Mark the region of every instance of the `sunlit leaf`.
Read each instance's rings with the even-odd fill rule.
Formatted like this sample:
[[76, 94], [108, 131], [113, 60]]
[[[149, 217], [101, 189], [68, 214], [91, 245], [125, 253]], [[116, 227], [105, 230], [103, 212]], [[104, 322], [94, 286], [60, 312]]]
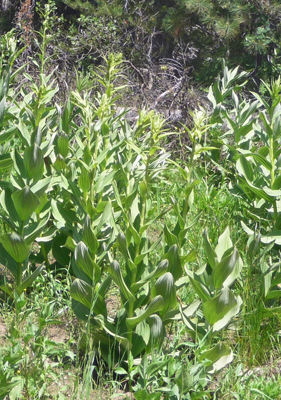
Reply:
[[35, 142], [32, 146], [26, 148], [24, 152], [24, 166], [29, 178], [34, 180], [35, 181], [39, 180], [42, 176], [44, 171], [44, 163], [43, 152], [40, 148]]
[[220, 261], [223, 255], [227, 250], [233, 246], [230, 236], [230, 234], [229, 227], [227, 227], [221, 236], [220, 236], [218, 240], [218, 244], [216, 247], [215, 251], [217, 255], [218, 261]]
[[165, 300], [164, 307], [162, 311], [163, 315], [164, 314], [169, 310], [175, 307], [177, 303], [176, 293], [176, 289], [174, 280], [173, 276], [170, 272], [166, 272], [166, 273], [159, 277], [156, 282], [155, 285], [155, 289], [156, 295], [161, 295]]
[[212, 365], [209, 371], [210, 373], [214, 373], [219, 370], [223, 368], [233, 360], [233, 354], [231, 348], [222, 343], [219, 343], [211, 349], [210, 350], [206, 350], [200, 353], [199, 358], [199, 360], [204, 361], [202, 360], [207, 359], [212, 362]]
[[158, 311], [164, 310], [163, 309], [164, 305], [164, 301], [162, 297], [163, 296], [156, 296], [156, 297], [152, 299], [147, 308], [139, 315], [135, 317], [125, 319], [128, 326], [133, 327], [137, 325], [139, 323]]
[[14, 260], [19, 263], [23, 262], [28, 256], [29, 254], [29, 248], [24, 240], [16, 233], [12, 233], [10, 234], [4, 234], [0, 236], [0, 241], [5, 249]]
[[23, 221], [27, 220], [40, 204], [40, 202], [37, 196], [32, 192], [28, 186], [26, 186], [21, 190], [19, 190], [15, 192], [11, 195], [16, 210], [21, 220]]

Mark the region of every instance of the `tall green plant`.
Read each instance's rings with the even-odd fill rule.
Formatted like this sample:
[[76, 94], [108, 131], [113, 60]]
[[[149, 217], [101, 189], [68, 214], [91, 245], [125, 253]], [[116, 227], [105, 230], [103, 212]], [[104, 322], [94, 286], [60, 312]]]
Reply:
[[[195, 326], [193, 322], [187, 322], [197, 311], [201, 303], [197, 302], [191, 306], [180, 305], [177, 296], [177, 290], [196, 278], [184, 276], [184, 267], [187, 262], [194, 259], [194, 251], [185, 255], [185, 246], [189, 229], [198, 221], [188, 221], [188, 213], [193, 201], [193, 190], [196, 182], [190, 184], [186, 171], [179, 169], [186, 180], [183, 204], [178, 204], [177, 199], [171, 199], [171, 206], [154, 218], [150, 214], [152, 185], [167, 167], [168, 154], [161, 148], [160, 142], [167, 134], [163, 129], [163, 120], [152, 113], [141, 111], [136, 125], [129, 125], [123, 115], [115, 116], [114, 107], [117, 93], [112, 84], [121, 61], [119, 57], [111, 56], [105, 69], [100, 71], [99, 80], [104, 88], [103, 94], [98, 94], [96, 107], [87, 93], [74, 92], [71, 99], [62, 114], [62, 125], [66, 115], [70, 115], [67, 110], [73, 109], [71, 103], [77, 107], [81, 122], [72, 141], [63, 140], [65, 144], [65, 153], [61, 152], [59, 142], [56, 148], [60, 154], [62, 179], [60, 195], [51, 202], [56, 225], [64, 239], [61, 247], [71, 252], [71, 268], [76, 277], [71, 287], [72, 305], [77, 316], [88, 323], [90, 336], [110, 367], [123, 360], [133, 359], [153, 349], [160, 349], [165, 336], [165, 329], [168, 324], [184, 319], [189, 328]], [[221, 324], [219, 329], [227, 325], [232, 317], [238, 313], [240, 303], [228, 287], [236, 278], [239, 272], [237, 251], [226, 246], [227, 254], [220, 254], [216, 277], [226, 264], [225, 280], [216, 285], [215, 291], [210, 293], [210, 301], [203, 306], [211, 325]], [[117, 287], [120, 306], [114, 316], [108, 313], [106, 301], [113, 283]], [[229, 362], [232, 352], [221, 344], [205, 356], [213, 363], [214, 359]], [[164, 215], [172, 210], [177, 222], [172, 229], [167, 223], [163, 227], [160, 222]], [[217, 304], [219, 302], [220, 314], [215, 317]], [[157, 234], [152, 236], [152, 230], [156, 226]], [[206, 345], [211, 349], [211, 339]], [[58, 140], [66, 135], [63, 131]], [[201, 334], [206, 336], [208, 329]], [[193, 337], [197, 337], [194, 328]]]
[[[22, 88], [15, 96], [7, 78], [12, 73], [2, 71], [2, 90], [6, 91], [2, 100], [2, 115], [0, 141], [9, 152], [1, 156], [3, 161], [1, 167], [11, 170], [10, 180], [0, 182], [1, 191], [0, 195], [1, 215], [4, 226], [4, 233], [0, 234], [1, 252], [1, 263], [8, 268], [15, 278], [15, 284], [12, 288], [8, 285], [2, 285], [0, 288], [12, 296], [14, 288], [19, 294], [30, 285], [42, 270], [44, 262], [49, 268], [48, 254], [50, 247], [50, 242], [55, 233], [54, 228], [44, 236], [50, 224], [51, 210], [51, 203], [47, 194], [51, 192], [55, 195], [54, 187], [57, 185], [56, 174], [47, 166], [53, 150], [52, 140], [57, 124], [57, 111], [52, 102], [58, 88], [51, 80], [51, 75], [47, 76], [44, 73], [44, 49], [47, 44], [46, 30], [48, 25], [49, 10], [46, 10], [46, 22], [44, 26], [41, 60], [41, 67], [35, 62], [40, 70], [40, 75], [39, 85], [30, 75], [26, 74], [26, 78], [29, 83], [28, 87]], [[12, 38], [9, 35], [10, 51], [8, 67], [12, 67], [13, 62], [19, 53]], [[25, 276], [31, 265], [36, 266], [41, 265], [35, 271]], [[39, 247], [33, 246], [36, 239]]]
[[[281, 87], [280, 78], [272, 82], [271, 86], [265, 85], [269, 94], [268, 99], [257, 93], [252, 92], [253, 100], [240, 100], [236, 92], [242, 85], [236, 86], [237, 79], [243, 77], [236, 70], [229, 70], [225, 66], [224, 71], [224, 77], [217, 82], [209, 91], [209, 97], [213, 104], [214, 110], [211, 121], [217, 123], [227, 122], [228, 128], [227, 132], [220, 136], [220, 141], [227, 147], [229, 154], [229, 160], [236, 169], [235, 192], [243, 196], [249, 206], [248, 211], [249, 219], [259, 223], [262, 230], [262, 242], [267, 243], [274, 241], [280, 244], [280, 204], [281, 186], [279, 177], [280, 163], [280, 126], [281, 122], [280, 111], [280, 93]], [[232, 101], [231, 106], [226, 107], [226, 100], [231, 96]]]

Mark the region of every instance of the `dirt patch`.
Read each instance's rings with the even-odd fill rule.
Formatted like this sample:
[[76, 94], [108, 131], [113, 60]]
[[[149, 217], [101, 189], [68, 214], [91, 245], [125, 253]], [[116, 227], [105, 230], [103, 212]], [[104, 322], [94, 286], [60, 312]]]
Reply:
[[2, 318], [0, 318], [0, 344], [1, 348], [3, 346], [5, 341], [5, 337], [7, 333], [7, 329], [6, 324]]
[[107, 310], [109, 317], [114, 318], [115, 318], [117, 312], [120, 308], [120, 299], [118, 295], [112, 294], [105, 300], [106, 304]]

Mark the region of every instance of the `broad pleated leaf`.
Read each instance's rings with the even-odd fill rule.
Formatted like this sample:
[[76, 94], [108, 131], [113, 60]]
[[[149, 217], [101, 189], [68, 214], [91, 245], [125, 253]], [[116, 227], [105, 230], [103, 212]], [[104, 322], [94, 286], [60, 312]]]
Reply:
[[186, 272], [189, 277], [190, 281], [191, 284], [196, 293], [197, 293], [202, 301], [206, 301], [210, 299], [211, 295], [211, 294], [207, 286], [202, 282], [201, 281], [199, 276], [190, 271], [186, 268]]
[[89, 320], [90, 310], [90, 309], [80, 302], [72, 298], [72, 308], [76, 316], [80, 319], [87, 322]]
[[89, 309], [91, 309], [93, 296], [93, 290], [92, 286], [86, 283], [86, 282], [79, 279], [75, 279], [71, 286], [70, 291], [70, 293], [71, 297], [85, 306]]
[[134, 293], [141, 287], [146, 283], [152, 280], [153, 279], [157, 278], [167, 272], [169, 264], [168, 260], [162, 260], [155, 270], [139, 281], [134, 284], [131, 285], [131, 291]]
[[244, 154], [244, 157], [251, 158], [251, 157], [255, 159], [255, 160], [261, 164], [267, 169], [270, 171], [272, 170], [272, 166], [270, 162], [262, 155], [257, 153], [250, 153], [248, 154]]
[[174, 245], [178, 245], [178, 237], [171, 233], [171, 232], [167, 226], [165, 224], [164, 229], [164, 234], [166, 242], [169, 248]]
[[129, 258], [129, 254], [128, 249], [126, 237], [123, 232], [120, 232], [117, 237], [117, 241], [118, 247], [123, 256], [127, 259]]
[[95, 263], [90, 254], [87, 246], [86, 246], [82, 241], [78, 243], [74, 252], [74, 257], [75, 261], [79, 268], [80, 268], [92, 279], [97, 281], [100, 277], [100, 269], [96, 263]]
[[43, 152], [40, 148], [35, 142], [33, 145], [25, 149], [24, 154], [24, 166], [27, 173], [30, 179], [32, 179], [36, 181], [40, 179], [41, 179], [42, 176], [44, 171], [44, 163]]
[[216, 253], [213, 249], [210, 243], [207, 231], [205, 228], [203, 235], [204, 245], [204, 249], [207, 255], [208, 260], [211, 267], [214, 269], [216, 264]]
[[206, 359], [210, 360], [213, 363], [211, 368], [210, 373], [213, 373], [223, 368], [233, 360], [233, 354], [231, 348], [222, 343], [218, 343], [216, 346], [209, 350], [204, 351], [200, 353], [199, 360], [202, 361]]
[[60, 153], [62, 157], [66, 158], [68, 154], [69, 150], [69, 142], [67, 136], [63, 135], [58, 138], [58, 147], [59, 153]]
[[46, 226], [49, 220], [49, 214], [46, 218], [42, 219], [39, 223], [29, 224], [27, 228], [26, 230], [25, 228], [25, 234], [24, 239], [27, 245], [31, 245], [39, 236]]
[[155, 289], [156, 295], [160, 295], [163, 297], [164, 301], [164, 306], [162, 312], [164, 314], [169, 310], [175, 307], [177, 303], [176, 293], [176, 289], [174, 280], [173, 276], [170, 272], [166, 272], [166, 273], [158, 278], [155, 284]]
[[164, 302], [163, 297], [159, 295], [154, 298], [149, 304], [147, 308], [139, 315], [135, 317], [125, 319], [128, 326], [133, 327], [150, 316], [151, 315], [159, 311], [163, 310], [164, 306]]
[[91, 224], [91, 220], [89, 216], [87, 215], [86, 215], [83, 226], [82, 233], [82, 238], [85, 243], [88, 247], [90, 251], [94, 254], [95, 254], [99, 246], [99, 243], [92, 229]]
[[0, 170], [10, 170], [13, 165], [13, 161], [10, 155], [11, 154], [4, 154], [0, 155]]
[[20, 271], [19, 270], [18, 265], [14, 258], [10, 256], [10, 255], [5, 249], [1, 243], [0, 244], [0, 263], [6, 267], [13, 275], [16, 280]]
[[10, 234], [5, 234], [0, 236], [0, 241], [5, 249], [14, 260], [19, 263], [23, 262], [28, 256], [29, 254], [29, 248], [25, 241], [16, 233], [12, 233]]
[[151, 347], [159, 347], [162, 345], [165, 335], [165, 329], [162, 321], [158, 314], [151, 314], [147, 319], [150, 329], [150, 341]]
[[82, 165], [80, 165], [80, 169], [81, 171], [80, 175], [78, 179], [78, 184], [80, 188], [81, 188], [84, 193], [88, 193], [88, 192], [90, 189], [91, 185], [91, 181], [89, 175], [89, 171]]
[[37, 196], [32, 192], [28, 186], [26, 186], [21, 190], [19, 190], [13, 193], [11, 197], [14, 204], [16, 210], [19, 216], [22, 221], [26, 221], [32, 214], [37, 208], [40, 204], [40, 202]]
[[[203, 311], [206, 318], [210, 325], [213, 325], [219, 321], [221, 321], [227, 315], [229, 316], [228, 320], [223, 321], [224, 327], [238, 311], [237, 310], [238, 303], [238, 298], [234, 296], [234, 294], [230, 291], [228, 287], [227, 287], [222, 290], [220, 294], [215, 297], [210, 299], [203, 303]], [[230, 310], [233, 310], [233, 314], [228, 314]], [[217, 330], [218, 325], [212, 328], [215, 330]]]
[[115, 330], [115, 326], [114, 326], [107, 321], [102, 315], [99, 315], [95, 316], [95, 321], [99, 323], [100, 325], [105, 331], [108, 334], [118, 341], [124, 348], [129, 350], [130, 349], [132, 345], [127, 338], [124, 337], [118, 334]]
[[175, 281], [177, 281], [182, 275], [183, 271], [179, 255], [179, 250], [177, 245], [173, 245], [168, 251], [165, 255], [164, 258], [166, 258], [169, 262], [169, 266], [168, 271], [172, 273], [173, 276]]
[[128, 288], [124, 281], [120, 268], [119, 264], [117, 261], [113, 261], [110, 265], [110, 268], [109, 268], [112, 278], [117, 285], [124, 296], [126, 300], [134, 300], [135, 298], [134, 296]]
[[215, 251], [217, 255], [218, 261], [220, 261], [223, 255], [229, 248], [233, 247], [232, 240], [231, 242], [229, 227], [227, 227], [223, 233], [219, 238], [218, 240], [218, 244], [216, 247]]
[[148, 345], [150, 337], [150, 327], [146, 321], [144, 319], [143, 321], [139, 323], [136, 327], [135, 332], [137, 334], [142, 338], [146, 345]]
[[233, 251], [230, 255], [224, 257], [215, 267], [212, 273], [212, 277], [215, 288], [218, 289], [222, 287], [230, 286], [235, 280], [239, 276], [242, 266], [239, 260], [239, 255], [238, 251], [235, 247]]

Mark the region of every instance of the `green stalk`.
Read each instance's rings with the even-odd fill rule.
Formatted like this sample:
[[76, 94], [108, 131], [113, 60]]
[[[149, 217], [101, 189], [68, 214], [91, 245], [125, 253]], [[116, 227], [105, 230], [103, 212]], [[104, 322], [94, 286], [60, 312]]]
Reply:
[[[140, 231], [144, 224], [145, 220], [146, 204], [146, 200], [142, 205], [141, 213], [140, 218]], [[135, 301], [133, 298], [129, 303], [128, 318], [132, 318], [134, 313], [134, 305]], [[146, 165], [146, 173], [145, 175], [147, 187], [148, 187], [148, 177], [149, 179], [148, 173], [148, 169], [150, 158], [151, 157], [148, 157]], [[132, 272], [131, 286], [136, 283], [137, 271]], [[130, 342], [131, 344], [132, 342], [133, 329], [131, 328], [130, 328], [128, 334], [128, 338]], [[135, 258], [136, 257], [138, 257], [140, 252], [140, 244], [138, 244], [136, 248]]]
[[43, 257], [44, 257], [45, 263], [46, 266], [48, 271], [50, 271], [50, 263], [49, 263], [47, 254], [46, 247], [44, 242], [41, 242], [41, 249]]
[[[271, 188], [272, 190], [275, 180], [275, 169], [274, 150], [274, 141], [273, 137], [269, 139], [270, 149], [270, 154], [271, 170]], [[274, 218], [275, 222], [276, 222], [278, 215], [276, 200], [276, 199], [273, 200]]]
[[188, 175], [188, 186], [191, 182], [192, 170], [193, 161], [195, 153], [196, 142], [194, 141], [192, 141], [192, 149], [189, 157], [188, 170], [189, 168]]
[[18, 262], [17, 265], [17, 272], [16, 285], [19, 286], [22, 282], [22, 263]]
[[[91, 200], [93, 204], [94, 201], [95, 194], [93, 190], [93, 189], [95, 178], [96, 173], [97, 165], [95, 164], [92, 171], [92, 182], [90, 192]], [[94, 139], [95, 143], [94, 156], [93, 155], [94, 160], [96, 160], [98, 153], [99, 140], [99, 136], [98, 132], [97, 132]]]
[[[17, 270], [16, 285], [19, 286], [22, 282], [22, 264], [21, 262], [17, 262]], [[19, 233], [22, 238], [24, 238], [24, 227], [25, 221], [21, 221], [19, 229]]]

